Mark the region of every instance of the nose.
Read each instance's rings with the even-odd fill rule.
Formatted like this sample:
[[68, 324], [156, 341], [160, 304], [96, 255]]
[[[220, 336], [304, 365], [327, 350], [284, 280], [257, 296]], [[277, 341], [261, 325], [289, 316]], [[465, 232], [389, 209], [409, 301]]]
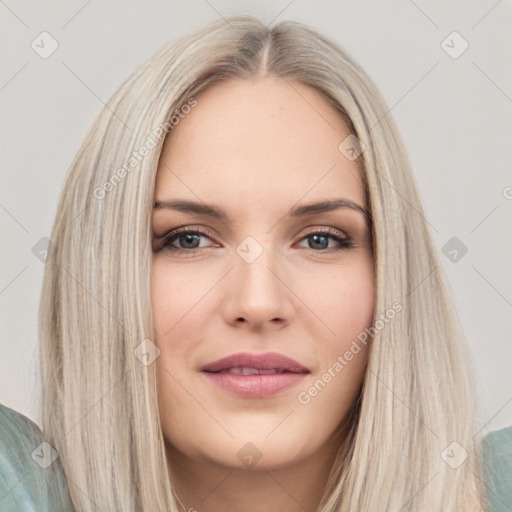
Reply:
[[226, 284], [226, 297], [223, 303], [223, 315], [226, 322], [232, 325], [245, 325], [249, 328], [257, 330], [268, 328], [282, 328], [290, 323], [293, 312], [293, 305], [291, 299], [293, 294], [287, 282], [284, 266], [279, 264], [278, 258], [270, 248], [262, 246], [262, 253], [253, 261], [243, 257], [235, 252], [233, 258], [233, 268], [229, 275], [229, 279]]

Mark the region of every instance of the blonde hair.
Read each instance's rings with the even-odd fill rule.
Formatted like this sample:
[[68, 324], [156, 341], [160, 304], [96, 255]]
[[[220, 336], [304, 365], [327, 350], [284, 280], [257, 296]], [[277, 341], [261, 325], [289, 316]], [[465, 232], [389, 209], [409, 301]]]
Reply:
[[[123, 83], [93, 125], [71, 167], [63, 189], [51, 238], [52, 246], [46, 266], [40, 312], [43, 429], [57, 449], [67, 477], [73, 501], [78, 511], [98, 510], [132, 511], [179, 510], [169, 477], [157, 403], [155, 365], [145, 366], [134, 355], [134, 350], [153, 335], [150, 295], [151, 225], [155, 176], [166, 129], [172, 129], [185, 104], [210, 85], [232, 78], [249, 79], [268, 75], [309, 85], [324, 94], [362, 144], [362, 171], [371, 213], [376, 275], [375, 319], [397, 301], [404, 310], [371, 339], [369, 359], [359, 400], [354, 406], [346, 442], [340, 448], [318, 511], [482, 511], [480, 444], [474, 439], [476, 410], [467, 350], [454, 308], [446, 291], [449, 287], [431, 239], [408, 159], [386, 104], [368, 75], [336, 44], [305, 25], [287, 20], [269, 29], [251, 15], [238, 15], [208, 24], [161, 50]], [[449, 445], [469, 457], [460, 467], [452, 468], [441, 456]], [[130, 159], [145, 145], [148, 150], [136, 163]]]

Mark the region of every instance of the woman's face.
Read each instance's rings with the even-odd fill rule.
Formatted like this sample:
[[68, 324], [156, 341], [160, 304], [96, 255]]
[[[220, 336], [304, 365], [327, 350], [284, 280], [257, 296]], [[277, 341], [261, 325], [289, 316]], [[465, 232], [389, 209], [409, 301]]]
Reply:
[[[169, 449], [181, 460], [208, 461], [225, 466], [269, 468], [292, 464], [322, 451], [332, 453], [338, 440], [332, 436], [349, 413], [361, 384], [367, 358], [367, 347], [359, 342], [359, 351], [345, 357], [359, 334], [371, 325], [374, 303], [372, 253], [366, 216], [356, 208], [340, 207], [326, 211], [312, 208], [299, 214], [305, 205], [342, 199], [366, 209], [364, 190], [357, 163], [343, 154], [338, 147], [351, 133], [331, 105], [315, 90], [296, 82], [269, 77], [258, 81], [234, 80], [215, 85], [197, 96], [197, 104], [173, 129], [165, 142], [157, 175], [153, 229], [152, 302], [156, 344], [161, 352], [156, 361], [159, 405], [163, 432]], [[296, 361], [291, 366], [275, 357], [249, 358], [273, 353]], [[235, 355], [233, 360], [211, 366], [216, 361]], [[192, 207], [171, 207], [178, 202], [197, 205]], [[226, 217], [207, 213], [214, 209]], [[235, 357], [243, 353], [250, 359]]]

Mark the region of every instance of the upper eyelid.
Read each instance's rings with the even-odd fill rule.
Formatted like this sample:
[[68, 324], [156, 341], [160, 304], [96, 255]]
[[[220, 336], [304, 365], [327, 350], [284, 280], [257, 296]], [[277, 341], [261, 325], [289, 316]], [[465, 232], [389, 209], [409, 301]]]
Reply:
[[[207, 228], [194, 226], [195, 225], [185, 225], [173, 229], [155, 238], [158, 240], [163, 240], [165, 241], [174, 236], [180, 235], [181, 233], [197, 232], [202, 236], [209, 238], [213, 241], [216, 237], [214, 233]], [[328, 236], [338, 235], [341, 238], [351, 238], [351, 235], [344, 230], [330, 226], [323, 226], [315, 225], [306, 227], [307, 232], [302, 235], [302, 238], [320, 232]], [[335, 231], [335, 233], [329, 233], [329, 231]]]
[[202, 227], [191, 226], [183, 226], [171, 229], [165, 232], [164, 234], [153, 237], [157, 240], [164, 240], [168, 238], [177, 234], [185, 233], [190, 232], [200, 232], [201, 235], [213, 238], [215, 238], [215, 234], [210, 230], [206, 228]]

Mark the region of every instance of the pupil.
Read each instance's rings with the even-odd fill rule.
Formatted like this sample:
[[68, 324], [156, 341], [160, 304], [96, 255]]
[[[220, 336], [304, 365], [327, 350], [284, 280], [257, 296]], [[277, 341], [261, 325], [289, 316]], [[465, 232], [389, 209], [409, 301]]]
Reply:
[[[193, 237], [198, 237], [198, 235], [194, 234], [186, 234], [188, 235], [184, 235], [184, 237], [186, 240], [186, 244], [194, 242]], [[192, 248], [190, 247], [185, 247], [188, 248]], [[191, 247], [194, 248], [196, 247]]]
[[[318, 239], [322, 239], [327, 242], [327, 237], [321, 235], [313, 235], [314, 243], [315, 244], [319, 243], [318, 242]], [[319, 245], [323, 246], [321, 247], [320, 248], [327, 248], [328, 242], [327, 243], [327, 245], [324, 243]], [[317, 246], [313, 248], [319, 248], [318, 246]]]

